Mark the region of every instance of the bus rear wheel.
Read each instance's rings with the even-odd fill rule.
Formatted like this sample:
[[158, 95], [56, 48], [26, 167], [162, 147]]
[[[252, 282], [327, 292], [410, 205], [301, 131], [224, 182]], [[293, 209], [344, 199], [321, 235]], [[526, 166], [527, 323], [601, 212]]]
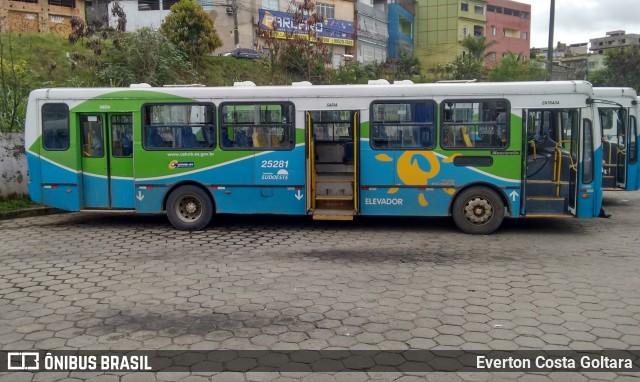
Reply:
[[492, 233], [500, 227], [504, 217], [504, 205], [500, 197], [493, 191], [484, 187], [472, 187], [459, 194], [454, 201], [452, 213], [454, 221], [459, 228], [465, 233], [472, 234], [486, 235]]
[[213, 211], [213, 205], [211, 199], [204, 190], [195, 186], [188, 185], [177, 188], [168, 196], [166, 212], [169, 220], [174, 227], [180, 230], [191, 231], [201, 230], [207, 226], [212, 219]]

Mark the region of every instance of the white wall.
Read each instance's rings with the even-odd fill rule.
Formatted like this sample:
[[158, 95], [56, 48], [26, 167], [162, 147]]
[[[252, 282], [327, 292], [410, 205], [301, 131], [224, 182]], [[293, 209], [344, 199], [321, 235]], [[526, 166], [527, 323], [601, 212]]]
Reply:
[[12, 194], [28, 195], [28, 186], [27, 163], [25, 153], [24, 133], [0, 133], [0, 199], [4, 198]]

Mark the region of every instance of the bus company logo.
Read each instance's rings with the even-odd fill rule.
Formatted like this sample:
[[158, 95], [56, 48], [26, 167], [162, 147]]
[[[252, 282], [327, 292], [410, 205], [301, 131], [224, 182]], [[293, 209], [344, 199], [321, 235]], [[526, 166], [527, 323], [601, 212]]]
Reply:
[[194, 162], [180, 162], [177, 160], [171, 160], [168, 165], [169, 169], [189, 168], [193, 168], [194, 166]]
[[542, 102], [542, 105], [560, 105], [560, 101], [556, 100], [547, 100]]
[[288, 180], [288, 176], [289, 174], [287, 170], [285, 169], [279, 169], [276, 174], [272, 173], [263, 173], [261, 179], [264, 180]]
[[7, 370], [39, 370], [39, 352], [7, 352]]

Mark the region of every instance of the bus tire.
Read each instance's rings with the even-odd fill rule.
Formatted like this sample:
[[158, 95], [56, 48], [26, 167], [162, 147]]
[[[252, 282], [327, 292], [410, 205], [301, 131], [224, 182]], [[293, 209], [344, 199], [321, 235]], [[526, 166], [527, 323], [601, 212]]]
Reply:
[[502, 199], [492, 190], [485, 187], [473, 187], [461, 192], [454, 200], [452, 214], [454, 222], [458, 226], [460, 230], [468, 234], [486, 235], [492, 233], [499, 228], [504, 218], [504, 205]]
[[186, 231], [194, 231], [201, 230], [209, 224], [213, 215], [213, 205], [210, 196], [202, 189], [197, 186], [187, 185], [182, 186], [171, 192], [167, 200], [166, 211], [168, 219], [175, 228]]

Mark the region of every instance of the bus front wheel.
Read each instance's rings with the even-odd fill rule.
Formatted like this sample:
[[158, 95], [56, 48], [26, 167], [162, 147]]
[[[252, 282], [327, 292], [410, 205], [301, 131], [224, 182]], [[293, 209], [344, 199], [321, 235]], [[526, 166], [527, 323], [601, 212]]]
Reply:
[[474, 234], [485, 235], [493, 233], [502, 223], [504, 216], [504, 205], [500, 197], [493, 191], [484, 187], [472, 187], [460, 193], [454, 201], [452, 213], [454, 221], [459, 228], [464, 232], [470, 234]]
[[192, 231], [200, 230], [206, 227], [212, 219], [213, 211], [213, 205], [211, 199], [204, 190], [196, 186], [186, 185], [178, 188], [171, 193], [167, 200], [167, 206], [166, 210], [168, 218], [172, 225], [179, 230]]

